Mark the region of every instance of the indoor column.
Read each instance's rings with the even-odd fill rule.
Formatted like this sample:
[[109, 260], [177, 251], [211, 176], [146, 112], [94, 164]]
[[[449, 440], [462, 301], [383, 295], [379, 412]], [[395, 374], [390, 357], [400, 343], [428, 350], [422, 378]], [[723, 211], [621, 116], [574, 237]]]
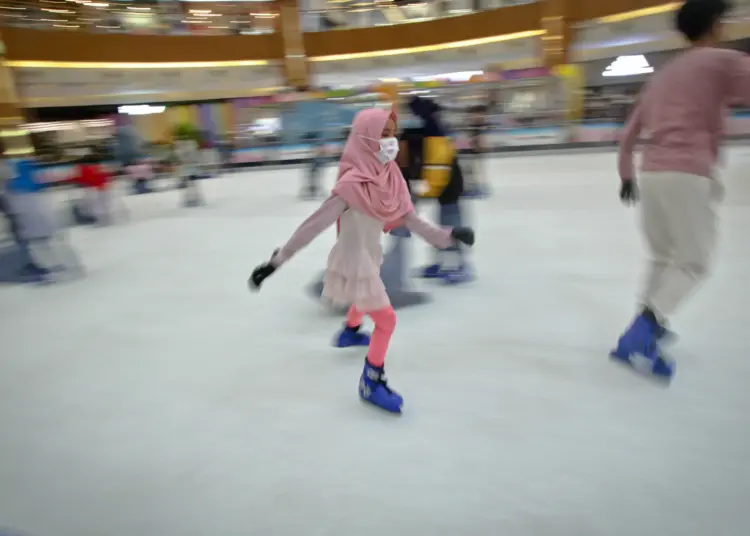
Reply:
[[570, 47], [572, 43], [572, 29], [570, 23], [569, 11], [570, 3], [575, 0], [545, 0], [541, 1], [542, 14], [541, 27], [547, 33], [542, 38], [542, 57], [545, 67], [552, 68], [570, 63]]
[[6, 63], [4, 46], [0, 34], [0, 137], [6, 150], [6, 155], [13, 156], [33, 153], [33, 149], [28, 132], [20, 127], [24, 124], [24, 113], [17, 95], [13, 73]]
[[306, 89], [309, 84], [309, 68], [305, 51], [298, 0], [278, 0], [279, 16], [279, 27], [282, 35], [284, 55], [284, 71], [287, 85], [297, 89]]

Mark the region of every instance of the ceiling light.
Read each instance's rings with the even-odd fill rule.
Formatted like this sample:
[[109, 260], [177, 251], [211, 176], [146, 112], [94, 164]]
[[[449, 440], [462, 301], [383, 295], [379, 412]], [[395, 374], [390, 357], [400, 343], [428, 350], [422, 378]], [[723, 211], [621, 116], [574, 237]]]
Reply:
[[137, 105], [126, 105], [118, 107], [118, 113], [122, 114], [133, 115], [148, 115], [161, 113], [166, 110], [166, 106]]
[[644, 55], [629, 55], [617, 57], [601, 74], [605, 77], [614, 77], [629, 76], [654, 73], [654, 69], [649, 63]]

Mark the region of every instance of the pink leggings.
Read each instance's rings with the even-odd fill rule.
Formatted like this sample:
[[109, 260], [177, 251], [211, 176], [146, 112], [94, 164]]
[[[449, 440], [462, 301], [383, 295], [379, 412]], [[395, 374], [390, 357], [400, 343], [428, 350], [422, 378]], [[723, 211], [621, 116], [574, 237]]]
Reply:
[[[367, 358], [371, 365], [378, 367], [383, 366], [391, 337], [395, 329], [396, 323], [396, 315], [393, 307], [390, 305], [381, 309], [367, 313], [371, 317], [375, 324], [370, 343]], [[346, 325], [350, 327], [360, 326], [366, 313], [358, 310], [353, 304], [347, 314]]]

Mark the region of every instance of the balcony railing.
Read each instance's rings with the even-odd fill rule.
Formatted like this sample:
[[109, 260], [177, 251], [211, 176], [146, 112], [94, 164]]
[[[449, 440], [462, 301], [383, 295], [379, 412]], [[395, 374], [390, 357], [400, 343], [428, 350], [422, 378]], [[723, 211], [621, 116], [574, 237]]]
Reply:
[[[0, 25], [57, 30], [144, 34], [200, 35], [247, 35], [272, 33], [278, 30], [278, 9], [274, 2], [240, 1], [231, 2], [165, 1], [140, 0], [125, 4], [106, 0], [0, 0]], [[531, 3], [537, 0], [300, 0], [302, 30], [310, 32], [412, 23], [457, 16], [510, 6]]]

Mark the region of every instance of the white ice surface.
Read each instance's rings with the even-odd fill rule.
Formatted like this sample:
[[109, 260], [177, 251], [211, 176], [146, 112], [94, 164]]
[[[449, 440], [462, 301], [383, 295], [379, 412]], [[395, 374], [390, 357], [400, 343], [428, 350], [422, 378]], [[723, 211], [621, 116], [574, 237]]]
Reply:
[[[678, 371], [671, 388], [660, 388], [610, 363], [606, 355], [633, 313], [643, 256], [635, 212], [618, 205], [614, 154], [517, 157], [487, 161], [494, 196], [468, 205], [479, 238], [473, 256], [480, 279], [461, 289], [422, 284], [435, 298], [429, 306], [402, 311], [387, 362], [391, 384], [405, 396], [405, 415], [395, 419], [360, 404], [356, 390], [365, 352], [333, 349], [329, 341], [339, 325], [304, 290], [323, 267], [335, 234], [331, 229], [269, 280], [258, 295], [247, 291], [246, 278], [316, 205], [296, 200], [301, 170], [251, 171], [203, 183], [209, 207], [180, 209], [177, 191], [126, 198], [131, 221], [109, 228], [76, 228], [69, 236], [90, 269], [86, 279], [53, 287], [0, 287], [0, 523], [40, 536], [403, 536], [745, 536], [750, 534], [750, 284], [750, 149], [733, 149], [724, 175], [729, 191], [721, 213], [722, 239], [713, 276], [676, 319]], [[428, 247], [414, 240], [414, 263], [427, 259]]]

